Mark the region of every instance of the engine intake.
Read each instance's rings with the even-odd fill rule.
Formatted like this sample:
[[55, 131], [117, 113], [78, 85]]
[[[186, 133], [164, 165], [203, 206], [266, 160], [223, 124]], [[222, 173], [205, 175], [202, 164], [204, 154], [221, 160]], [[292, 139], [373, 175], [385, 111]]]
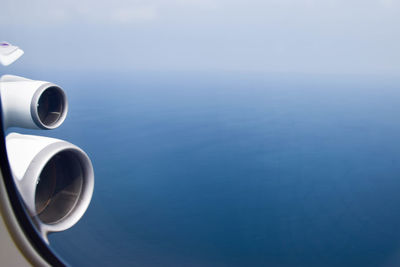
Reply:
[[49, 82], [32, 80], [21, 77], [10, 75], [3, 75], [0, 81], [0, 89], [4, 122], [5, 128], [12, 127], [18, 127], [36, 129], [52, 129], [56, 128], [62, 124], [66, 117], [68, 109], [68, 104], [66, 94], [62, 88]]
[[47, 240], [47, 234], [51, 232], [63, 231], [71, 227], [78, 222], [85, 212], [90, 202], [93, 193], [94, 183], [94, 174], [92, 164], [89, 158], [85, 152], [76, 146], [68, 142], [52, 138], [28, 135], [24, 135], [15, 133], [10, 133], [6, 138], [7, 151], [12, 172], [15, 182], [29, 213], [45, 239]]

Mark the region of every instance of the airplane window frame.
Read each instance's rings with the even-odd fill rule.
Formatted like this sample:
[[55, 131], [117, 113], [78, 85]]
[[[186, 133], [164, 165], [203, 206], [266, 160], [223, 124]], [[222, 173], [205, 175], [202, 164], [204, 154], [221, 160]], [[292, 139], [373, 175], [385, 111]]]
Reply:
[[15, 217], [19, 224], [19, 225], [30, 244], [29, 244], [42, 258], [45, 261], [52, 266], [67, 266], [65, 262], [48, 246], [34, 226], [24, 207], [13, 179], [6, 151], [5, 138], [5, 134], [3, 124], [3, 115], [1, 112], [0, 117], [0, 131], [1, 135], [0, 146], [0, 168], [1, 174], [5, 187], [9, 201]]

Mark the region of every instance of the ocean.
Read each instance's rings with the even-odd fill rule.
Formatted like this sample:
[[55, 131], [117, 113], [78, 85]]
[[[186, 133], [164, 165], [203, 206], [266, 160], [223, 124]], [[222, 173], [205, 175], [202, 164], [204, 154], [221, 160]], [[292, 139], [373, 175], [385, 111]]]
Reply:
[[82, 73], [72, 72], [34, 74], [63, 86], [69, 98], [69, 114], [63, 126], [54, 131], [27, 131], [35, 134], [57, 137], [78, 145], [89, 154], [95, 168], [95, 188], [92, 201], [84, 217], [72, 229], [49, 236], [51, 247], [72, 266], [363, 266], [400, 266], [400, 78], [362, 75], [335, 75], [184, 72]]

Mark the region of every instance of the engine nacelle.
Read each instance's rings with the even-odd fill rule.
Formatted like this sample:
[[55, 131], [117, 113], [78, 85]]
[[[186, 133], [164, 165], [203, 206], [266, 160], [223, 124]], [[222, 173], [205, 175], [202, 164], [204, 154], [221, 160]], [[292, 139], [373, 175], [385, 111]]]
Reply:
[[52, 138], [28, 135], [24, 135], [15, 133], [10, 133], [6, 138], [6, 142], [7, 152], [14, 180], [27, 209], [45, 240], [47, 240], [47, 234], [51, 232], [56, 232], [63, 231], [73, 226], [83, 215], [88, 207], [93, 193], [94, 185], [94, 173], [91, 161], [85, 152], [76, 146], [68, 142]]
[[58, 86], [49, 82], [32, 80], [21, 77], [10, 75], [3, 75], [0, 80], [0, 90], [3, 118], [5, 128], [12, 127], [16, 127], [36, 129], [52, 129], [56, 128], [62, 124], [66, 117], [68, 109], [68, 104], [65, 92]]

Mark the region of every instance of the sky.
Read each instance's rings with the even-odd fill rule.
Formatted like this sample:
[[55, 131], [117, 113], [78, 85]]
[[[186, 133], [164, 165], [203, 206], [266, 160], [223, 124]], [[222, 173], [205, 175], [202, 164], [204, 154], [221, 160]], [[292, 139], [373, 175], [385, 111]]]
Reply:
[[202, 0], [126, 0], [106, 1], [84, 0], [79, 1], [25, 0], [2, 0], [0, 11], [0, 39], [20, 46], [26, 53], [18, 63], [28, 68], [49, 68], [63, 70], [106, 70], [125, 71], [146, 70], [169, 71], [224, 71], [356, 74], [381, 74], [398, 75], [400, 71], [400, 1], [392, 0]]

